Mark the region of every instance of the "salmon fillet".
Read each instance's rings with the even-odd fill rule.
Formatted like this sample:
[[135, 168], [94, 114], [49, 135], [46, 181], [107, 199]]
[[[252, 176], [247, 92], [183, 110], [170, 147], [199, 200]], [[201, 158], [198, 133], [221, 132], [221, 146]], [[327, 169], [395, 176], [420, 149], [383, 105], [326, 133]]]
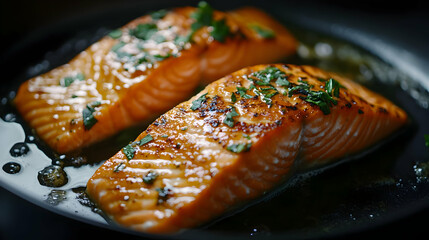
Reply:
[[213, 11], [206, 3], [200, 3], [199, 8], [189, 7], [177, 8], [170, 11], [163, 10], [141, 17], [114, 31], [89, 47], [68, 63], [27, 81], [21, 85], [14, 102], [22, 117], [52, 149], [59, 153], [67, 153], [108, 137], [127, 127], [153, 119], [188, 98], [199, 84], [208, 83], [245, 66], [276, 61], [295, 52], [297, 42], [282, 25], [263, 12], [254, 8], [247, 7], [230, 12]]
[[87, 193], [105, 213], [121, 225], [140, 231], [155, 233], [170, 233], [197, 226], [221, 215], [229, 210], [258, 197], [282, 183], [296, 173], [323, 166], [363, 150], [393, 133], [407, 122], [407, 114], [385, 98], [346, 78], [308, 66], [274, 64], [270, 65], [259, 65], [240, 70], [209, 85], [201, 92], [189, 100], [180, 104], [157, 119], [136, 139], [103, 164], [87, 183]]

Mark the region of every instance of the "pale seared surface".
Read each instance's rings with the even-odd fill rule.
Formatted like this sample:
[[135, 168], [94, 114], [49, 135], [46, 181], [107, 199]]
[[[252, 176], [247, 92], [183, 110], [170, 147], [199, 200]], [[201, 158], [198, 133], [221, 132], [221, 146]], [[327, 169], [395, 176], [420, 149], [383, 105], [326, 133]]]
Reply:
[[[386, 99], [351, 81], [334, 74], [326, 73], [313, 67], [275, 64], [277, 65], [260, 65], [240, 70], [211, 84], [196, 96], [180, 104], [160, 117], [130, 145], [136, 154], [128, 158], [124, 149], [103, 164], [88, 182], [87, 191], [90, 196], [106, 214], [120, 224], [140, 231], [166, 233], [197, 226], [224, 213], [233, 207], [260, 196], [298, 171], [316, 167], [335, 161], [346, 155], [356, 153], [368, 147], [392, 133], [407, 122], [406, 113]], [[295, 92], [289, 96], [290, 89], [273, 79], [269, 84], [279, 92], [270, 98], [271, 103], [251, 89], [254, 73], [268, 68], [274, 67], [283, 72], [292, 87], [305, 83], [312, 86], [311, 91], [325, 91], [327, 79], [333, 78], [343, 86], [335, 99], [337, 104], [330, 107], [330, 113], [324, 113], [319, 106], [304, 100], [305, 92]], [[234, 145], [249, 146], [248, 151], [231, 150]], [[232, 126], [225, 119], [231, 117], [232, 105], [236, 111]], [[154, 140], [140, 146], [137, 142], [149, 136]], [[244, 87], [248, 96], [237, 93], [237, 87]], [[143, 182], [151, 174], [157, 174], [152, 182]]]
[[[296, 42], [286, 29], [263, 12], [253, 8], [244, 8], [228, 13], [214, 11], [213, 20], [225, 20], [231, 34], [222, 42], [216, 41], [210, 35], [210, 27], [205, 26], [194, 33], [192, 43], [178, 44], [176, 41], [178, 37], [186, 37], [191, 31], [191, 25], [196, 21], [191, 17], [197, 10], [191, 6], [172, 10], [160, 19], [155, 19], [148, 15], [137, 19], [122, 27], [122, 36], [118, 39], [107, 36], [91, 46], [66, 64], [27, 81], [21, 85], [15, 100], [16, 107], [27, 122], [48, 145], [59, 153], [69, 152], [103, 139], [127, 127], [152, 119], [188, 98], [199, 84], [203, 81], [207, 83], [247, 65], [276, 61], [295, 52]], [[156, 24], [158, 39], [141, 41], [128, 33], [142, 24], [152, 24]], [[101, 103], [93, 107], [93, 116], [98, 122], [90, 127], [84, 127], [83, 111], [94, 102]], [[264, 38], [250, 28], [256, 24], [275, 33], [275, 38]], [[144, 59], [142, 49], [152, 56], [162, 56], [155, 61]], [[65, 83], [67, 78], [73, 78], [72, 83]], [[253, 16], [252, 21], [247, 20], [249, 15]]]

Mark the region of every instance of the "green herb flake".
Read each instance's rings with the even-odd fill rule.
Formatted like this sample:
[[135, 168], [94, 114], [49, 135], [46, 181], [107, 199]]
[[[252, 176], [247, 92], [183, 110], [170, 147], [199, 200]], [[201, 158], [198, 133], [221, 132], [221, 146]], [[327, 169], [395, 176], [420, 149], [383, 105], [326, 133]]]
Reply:
[[260, 26], [255, 24], [251, 24], [253, 25], [250, 25], [250, 28], [256, 32], [259, 36], [265, 39], [271, 39], [275, 37], [275, 32], [270, 29], [263, 27]]
[[231, 94], [231, 102], [234, 103], [237, 101], [237, 98], [234, 92], [232, 93]]
[[189, 108], [194, 111], [200, 108], [202, 105], [206, 100], [206, 95], [209, 93], [206, 93], [202, 95], [197, 99], [192, 102], [192, 106]]
[[88, 105], [87, 106], [82, 112], [83, 119], [84, 129], [87, 130], [91, 129], [98, 121], [93, 115], [93, 114], [95, 111], [96, 110], [92, 107]]
[[159, 20], [165, 17], [168, 12], [166, 9], [162, 9], [151, 13], [150, 15], [152, 19], [153, 20], [155, 20], [153, 21]]
[[73, 98], [77, 98], [78, 96], [74, 94], [70, 97]]
[[124, 163], [121, 163], [115, 167], [113, 171], [114, 172], [119, 172], [123, 170], [126, 166]]
[[186, 131], [188, 128], [189, 127], [185, 127], [181, 128], [182, 131]]
[[255, 84], [259, 85], [264, 86], [270, 85], [270, 82], [275, 79], [276, 79], [276, 83], [280, 86], [289, 86], [289, 82], [288, 81], [285, 73], [276, 67], [267, 67], [266, 69], [258, 71], [253, 73], [249, 76]]
[[212, 37], [216, 40], [220, 42], [224, 42], [227, 37], [230, 33], [230, 30], [227, 24], [225, 19], [224, 19], [217, 21], [213, 21], [212, 26], [213, 26], [213, 30], [210, 33]]
[[339, 90], [341, 86], [337, 81], [331, 78], [325, 83], [325, 91], [331, 96], [339, 97]]
[[236, 111], [234, 106], [230, 106], [231, 111], [226, 114], [226, 118], [224, 119], [223, 123], [230, 127], [234, 127], [235, 124], [234, 117], [239, 116], [239, 115]]
[[142, 178], [144, 183], [148, 184], [152, 184], [156, 179], [159, 176], [158, 173], [157, 173], [153, 171], [150, 171]]
[[213, 10], [211, 6], [206, 2], [204, 1], [200, 1], [202, 2], [199, 2], [197, 10], [193, 13], [191, 14], [191, 18], [195, 19], [196, 20], [191, 26], [192, 31], [196, 31], [204, 26], [208, 26], [212, 23], [213, 15]]
[[111, 38], [116, 39], [120, 38], [122, 35], [122, 30], [120, 29], [116, 29], [112, 31], [108, 34]]
[[162, 138], [168, 138], [168, 135], [164, 134], [165, 135], [161, 135]]
[[250, 99], [254, 97], [246, 93], [248, 89], [247, 89], [244, 87], [237, 87], [236, 90], [237, 88], [237, 92], [242, 98], [249, 99]]
[[139, 146], [142, 146], [148, 143], [153, 140], [153, 137], [149, 134], [146, 135], [146, 136], [141, 139], [138, 143]]
[[71, 85], [73, 83], [75, 79], [73, 77], [67, 76], [69, 77], [64, 77], [64, 78], [60, 80], [60, 85], [63, 87], [67, 87]]
[[163, 203], [168, 200], [168, 199], [173, 193], [171, 187], [166, 186], [162, 188], [156, 188], [156, 190], [158, 193], [158, 199], [157, 203], [158, 205]]
[[132, 145], [133, 144], [129, 144], [123, 148], [122, 149], [123, 152], [127, 158], [129, 160], [133, 159], [135, 154], [136, 150]]
[[169, 53], [165, 55], [162, 55], [158, 54], [154, 55], [153, 56], [156, 62], [157, 61], [161, 61], [168, 58], [172, 56], [173, 55]]
[[147, 40], [151, 38], [151, 36], [157, 32], [157, 25], [153, 23], [147, 23], [145, 24], [141, 24], [137, 25], [137, 27], [133, 29], [130, 29], [129, 32], [130, 35], [143, 40]]
[[118, 52], [122, 47], [126, 45], [126, 43], [121, 41], [121, 42], [118, 43], [114, 45], [111, 49], [111, 51], [116, 52], [114, 53], [118, 53]]
[[245, 152], [249, 151], [251, 147], [251, 143], [241, 143], [239, 144], [232, 144], [227, 146], [227, 150], [232, 151], [230, 152], [238, 153]]
[[425, 144], [426, 147], [429, 147], [429, 134], [424, 134]]

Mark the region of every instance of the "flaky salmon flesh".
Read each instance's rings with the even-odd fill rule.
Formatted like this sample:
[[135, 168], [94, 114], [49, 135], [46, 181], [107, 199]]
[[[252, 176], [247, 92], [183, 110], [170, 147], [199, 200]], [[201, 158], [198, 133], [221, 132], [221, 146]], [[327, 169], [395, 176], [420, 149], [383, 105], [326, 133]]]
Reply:
[[24, 119], [53, 150], [59, 153], [67, 153], [104, 139], [126, 128], [146, 121], [150, 122], [161, 114], [190, 97], [199, 84], [206, 84], [248, 65], [275, 62], [295, 52], [297, 43], [284, 27], [262, 11], [248, 7], [229, 12], [214, 11], [206, 3], [200, 3], [199, 8], [189, 7], [177, 8], [170, 11], [162, 10], [139, 18], [116, 30], [92, 45], [68, 63], [27, 81], [21, 85], [14, 101], [16, 107]]
[[103, 164], [87, 183], [87, 193], [108, 216], [121, 225], [139, 231], [154, 233], [171, 233], [198, 226], [218, 217], [236, 207], [262, 196], [297, 173], [327, 165], [364, 150], [395, 132], [408, 121], [406, 113], [387, 99], [346, 78], [308, 66], [275, 64], [255, 66], [243, 69], [210, 84], [199, 94], [180, 104], [157, 119], [136, 139]]

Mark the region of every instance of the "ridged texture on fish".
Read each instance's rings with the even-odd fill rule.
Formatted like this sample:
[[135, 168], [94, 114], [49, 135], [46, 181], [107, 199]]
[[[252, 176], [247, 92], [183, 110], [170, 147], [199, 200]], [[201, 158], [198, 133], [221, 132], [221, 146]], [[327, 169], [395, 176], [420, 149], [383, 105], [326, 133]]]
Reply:
[[[192, 43], [178, 43], [178, 37], [187, 37], [190, 33], [192, 24], [196, 21], [192, 16], [198, 10], [190, 6], [170, 11], [159, 19], [149, 15], [137, 19], [121, 28], [120, 35], [115, 37], [106, 36], [78, 55], [68, 63], [27, 81], [19, 89], [15, 102], [17, 109], [28, 123], [51, 148], [60, 153], [70, 152], [110, 136], [127, 127], [153, 119], [188, 98], [199, 84], [208, 83], [250, 64], [256, 64], [276, 61], [295, 52], [296, 42], [283, 26], [261, 11], [250, 7], [226, 13], [217, 11], [213, 12], [213, 20], [225, 20], [231, 34], [222, 42], [213, 39], [210, 35], [213, 27], [203, 26], [193, 34]], [[85, 127], [82, 113], [89, 110], [97, 122]], [[262, 37], [253, 27], [258, 26], [273, 33], [275, 37]], [[150, 42], [145, 34], [151, 31], [151, 24], [155, 24], [158, 31]], [[149, 61], [142, 49], [151, 56]], [[141, 32], [135, 30], [140, 28]]]
[[[240, 70], [209, 85], [201, 92], [189, 100], [180, 104], [160, 117], [152, 124], [129, 146], [135, 153], [127, 157], [125, 148], [104, 163], [87, 183], [87, 193], [105, 213], [121, 225], [140, 231], [156, 233], [167, 233], [195, 227], [221, 215], [233, 208], [261, 196], [299, 171], [313, 169], [334, 162], [343, 157], [358, 153], [390, 135], [407, 122], [407, 116], [405, 112], [383, 97], [350, 80], [334, 74], [325, 72], [313, 67], [275, 64], [277, 65], [260, 65]], [[328, 111], [306, 99], [308, 92], [292, 88], [308, 84], [313, 92], [330, 92], [335, 103], [330, 105]], [[283, 79], [287, 79], [289, 86], [275, 78], [265, 85], [258, 85], [257, 73], [270, 68], [283, 72]], [[332, 77], [337, 84], [338, 95], [325, 89]], [[272, 96], [257, 94], [270, 85], [278, 93]], [[153, 138], [148, 142], [139, 140]]]

